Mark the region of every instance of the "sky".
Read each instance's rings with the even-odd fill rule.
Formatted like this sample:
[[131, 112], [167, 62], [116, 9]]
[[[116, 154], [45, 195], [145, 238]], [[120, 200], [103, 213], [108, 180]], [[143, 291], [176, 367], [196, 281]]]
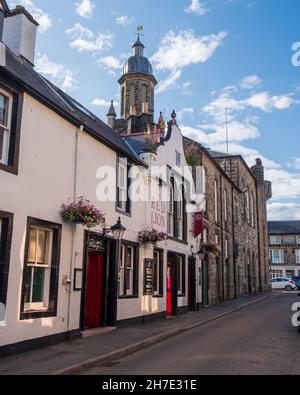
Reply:
[[40, 23], [37, 39], [35, 68], [105, 121], [110, 100], [114, 100], [119, 113], [119, 92], [118, 80], [122, 74], [122, 65], [130, 55], [132, 45], [136, 38], [136, 27], [141, 24], [144, 28], [145, 54], [153, 64], [155, 76], [159, 83], [156, 89], [155, 104], [157, 119], [161, 110], [168, 121], [173, 108], [177, 112], [179, 126], [184, 134], [213, 149], [226, 152], [226, 108], [229, 134], [229, 153], [243, 155], [249, 165], [253, 165], [257, 157], [262, 158], [265, 168], [266, 178], [273, 182], [273, 198], [268, 204], [269, 219], [274, 220], [300, 219], [300, 148], [299, 135], [300, 85], [300, 0], [95, 0], [8, 0], [9, 6], [24, 5]]

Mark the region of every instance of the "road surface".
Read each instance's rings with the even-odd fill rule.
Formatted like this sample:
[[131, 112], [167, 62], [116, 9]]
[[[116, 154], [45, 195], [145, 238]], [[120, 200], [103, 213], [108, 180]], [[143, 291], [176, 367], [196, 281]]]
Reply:
[[221, 374], [223, 375], [244, 374], [250, 375], [263, 374], [277, 375], [282, 374], [300, 374], [300, 334], [291, 324], [292, 313], [291, 308], [293, 303], [300, 302], [300, 298], [296, 294], [276, 293], [273, 297], [245, 309], [181, 335], [167, 340], [125, 358], [107, 363], [103, 365], [96, 365], [81, 373], [87, 375], [209, 375]]

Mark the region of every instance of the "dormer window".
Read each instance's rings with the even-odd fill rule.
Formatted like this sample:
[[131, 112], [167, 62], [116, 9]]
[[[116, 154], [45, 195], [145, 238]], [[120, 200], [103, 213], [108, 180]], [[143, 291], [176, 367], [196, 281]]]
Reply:
[[12, 101], [12, 97], [0, 90], [0, 163], [6, 165], [8, 164], [9, 150], [10, 143], [11, 125]]

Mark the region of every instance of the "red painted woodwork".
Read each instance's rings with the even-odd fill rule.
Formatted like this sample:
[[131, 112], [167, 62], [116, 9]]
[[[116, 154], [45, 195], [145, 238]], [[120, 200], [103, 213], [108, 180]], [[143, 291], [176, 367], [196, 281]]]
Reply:
[[88, 261], [86, 279], [85, 317], [84, 322], [85, 328], [96, 328], [101, 326], [101, 315], [102, 293], [103, 269], [103, 254], [98, 252], [93, 252], [89, 254]]
[[168, 316], [172, 316], [173, 315], [172, 302], [172, 286], [173, 272], [173, 268], [171, 264], [168, 264], [167, 273], [167, 314]]

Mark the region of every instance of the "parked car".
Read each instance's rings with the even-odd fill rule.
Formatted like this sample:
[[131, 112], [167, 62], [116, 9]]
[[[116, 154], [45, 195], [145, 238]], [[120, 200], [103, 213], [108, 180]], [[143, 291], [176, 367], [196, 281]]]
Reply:
[[293, 276], [292, 279], [295, 283], [299, 291], [300, 289], [300, 276]]
[[296, 290], [297, 288], [295, 281], [294, 281], [290, 278], [284, 277], [280, 277], [272, 280], [272, 289], [284, 289], [289, 291]]

